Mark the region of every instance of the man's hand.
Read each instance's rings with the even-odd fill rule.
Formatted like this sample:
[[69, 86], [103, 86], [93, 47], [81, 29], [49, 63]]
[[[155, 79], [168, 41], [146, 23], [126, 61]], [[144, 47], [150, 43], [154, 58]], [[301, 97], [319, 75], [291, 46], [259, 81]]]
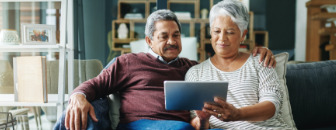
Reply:
[[197, 115], [197, 117], [193, 119], [192, 118], [191, 125], [197, 130], [209, 129], [209, 119], [211, 115], [210, 113], [209, 115], [209, 113], [197, 110], [195, 110], [195, 111]]
[[86, 129], [87, 125], [87, 114], [90, 113], [88, 114], [92, 117], [93, 121], [98, 122], [98, 120], [96, 117], [93, 106], [87, 101], [84, 95], [80, 94], [74, 94], [76, 95], [72, 95], [70, 100], [70, 104], [68, 105], [65, 120], [65, 127], [68, 129], [75, 130]]
[[275, 58], [272, 52], [272, 51], [265, 47], [256, 47], [252, 50], [253, 56], [256, 56], [257, 52], [258, 54], [259, 52], [260, 56], [259, 62], [262, 62], [264, 59], [264, 66], [267, 67], [268, 65], [269, 69], [271, 67], [275, 68], [276, 64]]
[[201, 111], [197, 110], [194, 111], [196, 112], [198, 119], [199, 117], [201, 121], [205, 120], [203, 121], [208, 121], [211, 115], [211, 114]]

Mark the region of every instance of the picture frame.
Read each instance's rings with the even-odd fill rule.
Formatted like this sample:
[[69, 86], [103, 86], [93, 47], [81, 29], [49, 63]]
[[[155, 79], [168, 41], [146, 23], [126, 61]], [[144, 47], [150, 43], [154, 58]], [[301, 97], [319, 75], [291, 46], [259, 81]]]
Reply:
[[25, 45], [51, 45], [56, 44], [56, 27], [55, 25], [37, 24], [21, 24], [21, 34], [22, 44]]

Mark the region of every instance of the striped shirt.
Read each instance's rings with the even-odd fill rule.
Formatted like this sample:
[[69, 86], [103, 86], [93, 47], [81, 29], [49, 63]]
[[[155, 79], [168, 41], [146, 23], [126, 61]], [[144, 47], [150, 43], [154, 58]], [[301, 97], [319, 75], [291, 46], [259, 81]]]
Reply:
[[[213, 116], [210, 117], [210, 128], [237, 129], [291, 129], [283, 120], [281, 117], [282, 97], [283, 94], [280, 88], [278, 78], [275, 69], [271, 68], [263, 67], [263, 63], [259, 63], [259, 55], [254, 58], [251, 54], [246, 62], [238, 69], [232, 72], [228, 72], [222, 71], [215, 67], [209, 59], [205, 61], [198, 65], [192, 67], [187, 73], [185, 79], [187, 81], [225, 81], [229, 82], [228, 90], [227, 95], [227, 102], [238, 108], [244, 107], [256, 104], [264, 101], [268, 101], [272, 102], [275, 106], [276, 110], [274, 116], [264, 121], [255, 122], [247, 121], [237, 121], [225, 122], [220, 120]], [[192, 112], [192, 116], [196, 116], [194, 112]]]

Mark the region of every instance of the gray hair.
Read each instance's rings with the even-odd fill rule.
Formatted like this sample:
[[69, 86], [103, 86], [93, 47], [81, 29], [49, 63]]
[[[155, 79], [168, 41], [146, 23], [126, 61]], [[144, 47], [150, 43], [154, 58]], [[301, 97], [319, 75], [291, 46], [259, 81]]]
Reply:
[[249, 16], [248, 11], [245, 5], [243, 5], [243, 3], [237, 0], [224, 0], [220, 2], [219, 2], [215, 5], [212, 8], [209, 15], [210, 25], [211, 28], [213, 22], [217, 16], [223, 15], [226, 16], [230, 16], [232, 21], [237, 24], [237, 25], [240, 30], [242, 36], [243, 32], [243, 31], [247, 29], [249, 21]]
[[176, 16], [172, 11], [164, 9], [160, 10], [158, 10], [154, 12], [151, 14], [150, 15], [147, 19], [145, 31], [145, 35], [151, 39], [152, 40], [153, 38], [153, 34], [156, 29], [155, 27], [155, 23], [156, 21], [167, 20], [171, 20], [176, 22], [178, 26], [180, 33], [181, 31], [181, 26], [179, 21]]

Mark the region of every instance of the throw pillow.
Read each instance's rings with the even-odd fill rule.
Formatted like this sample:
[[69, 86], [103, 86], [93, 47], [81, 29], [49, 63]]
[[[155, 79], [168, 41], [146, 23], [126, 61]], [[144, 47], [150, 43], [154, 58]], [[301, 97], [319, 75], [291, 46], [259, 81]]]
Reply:
[[288, 89], [286, 83], [286, 77], [285, 79], [286, 73], [286, 65], [288, 61], [288, 56], [290, 55], [286, 52], [285, 52], [283, 53], [282, 53], [275, 55], [276, 64], [276, 68], [275, 69], [278, 75], [279, 79], [280, 86], [283, 92], [283, 104], [281, 110], [283, 112], [282, 115], [281, 115], [285, 122], [285, 123], [294, 128], [295, 128], [295, 124], [293, 119], [291, 107], [289, 99]]

